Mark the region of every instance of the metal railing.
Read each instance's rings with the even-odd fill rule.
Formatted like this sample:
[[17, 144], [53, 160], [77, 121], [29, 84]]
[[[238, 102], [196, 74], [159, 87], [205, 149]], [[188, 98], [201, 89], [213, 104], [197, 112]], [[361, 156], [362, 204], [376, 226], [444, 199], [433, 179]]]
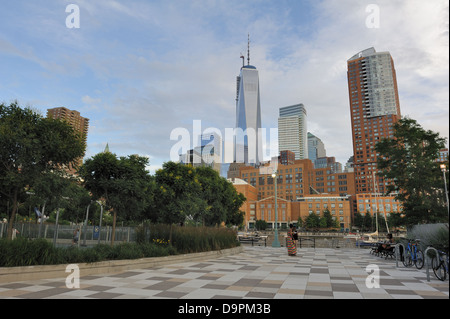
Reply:
[[[61, 246], [72, 245], [72, 241], [74, 236], [74, 231], [78, 228], [80, 229], [79, 238], [79, 245], [84, 246], [93, 246], [97, 244], [103, 244], [110, 243], [112, 238], [112, 226], [95, 226], [73, 225], [58, 225], [58, 227], [53, 224], [18, 223], [14, 223], [13, 229], [17, 229], [16, 237], [30, 238], [31, 239], [43, 238], [53, 242], [57, 246]], [[132, 242], [136, 241], [136, 232], [135, 227], [128, 227], [116, 226], [115, 235], [115, 242]], [[0, 238], [5, 238], [7, 234], [8, 223], [0, 223]]]
[[302, 243], [307, 242], [312, 242], [313, 244], [313, 248], [316, 248], [316, 239], [314, 238], [303, 237], [299, 237], [298, 240], [299, 244], [299, 248], [302, 248]]
[[267, 236], [249, 236], [251, 237], [238, 236], [238, 239], [240, 243], [251, 243], [252, 246], [254, 246], [254, 244], [259, 244], [260, 246], [263, 242], [264, 243], [264, 247], [267, 247]]

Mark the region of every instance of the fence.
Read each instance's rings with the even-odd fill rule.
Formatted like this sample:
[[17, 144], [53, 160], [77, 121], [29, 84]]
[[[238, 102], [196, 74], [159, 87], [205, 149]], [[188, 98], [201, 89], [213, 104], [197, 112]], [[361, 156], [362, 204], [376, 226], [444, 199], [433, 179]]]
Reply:
[[[56, 246], [64, 246], [72, 244], [73, 235], [76, 228], [80, 228], [79, 244], [82, 246], [93, 246], [100, 243], [104, 244], [111, 242], [112, 230], [112, 226], [104, 226], [100, 227], [96, 226], [60, 225], [56, 228], [54, 224], [17, 223], [15, 223], [14, 227], [18, 232], [16, 236], [35, 239], [36, 238], [44, 238], [55, 243]], [[136, 232], [135, 227], [116, 227], [115, 234], [115, 243], [136, 241]], [[7, 232], [8, 224], [4, 223], [0, 223], [0, 238], [3, 238], [7, 236]]]

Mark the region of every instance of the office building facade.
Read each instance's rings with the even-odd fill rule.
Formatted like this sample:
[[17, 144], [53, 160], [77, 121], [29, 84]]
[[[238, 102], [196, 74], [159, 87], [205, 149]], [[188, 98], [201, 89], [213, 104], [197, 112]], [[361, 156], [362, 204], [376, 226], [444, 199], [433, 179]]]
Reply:
[[296, 160], [307, 159], [308, 157], [308, 146], [307, 123], [307, 113], [303, 104], [295, 104], [297, 105], [288, 106], [280, 108], [278, 122], [278, 132], [279, 152], [287, 150], [294, 152]]
[[308, 157], [313, 163], [316, 159], [326, 157], [326, 152], [324, 144], [320, 138], [309, 132], [307, 133], [308, 141]]

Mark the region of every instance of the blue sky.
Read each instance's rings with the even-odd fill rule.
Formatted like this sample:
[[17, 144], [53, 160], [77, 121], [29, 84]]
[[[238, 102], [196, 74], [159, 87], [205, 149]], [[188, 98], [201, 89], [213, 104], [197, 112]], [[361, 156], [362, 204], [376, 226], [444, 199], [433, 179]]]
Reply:
[[[192, 130], [193, 120], [201, 120], [203, 129], [211, 126], [222, 130], [235, 125], [235, 80], [241, 65], [240, 55], [247, 51], [247, 33], [251, 38], [251, 63], [258, 68], [260, 77], [262, 117], [263, 127], [277, 128], [278, 108], [302, 102], [308, 111], [308, 130], [323, 140], [328, 154], [344, 164], [353, 153], [352, 148], [346, 69], [346, 61], [357, 52], [373, 46], [378, 51], [390, 51], [396, 66], [402, 114], [418, 120], [423, 127], [435, 131], [448, 138], [449, 103], [448, 4], [446, 0], [384, 0], [310, 0], [251, 0], [241, 1], [173, 0], [169, 1], [117, 0], [65, 0], [0, 1], [0, 101], [7, 103], [17, 99], [22, 106], [30, 106], [45, 114], [48, 108], [62, 106], [80, 111], [82, 115], [90, 119], [87, 156], [91, 156], [103, 150], [106, 144], [118, 155], [138, 154], [148, 156], [153, 170], [169, 159], [170, 148], [177, 142], [169, 140], [171, 131], [179, 126]], [[75, 3], [80, 9], [80, 29], [66, 28], [66, 6]], [[380, 25], [376, 28], [367, 28], [366, 20], [370, 13], [365, 10], [371, 3], [379, 7]]]

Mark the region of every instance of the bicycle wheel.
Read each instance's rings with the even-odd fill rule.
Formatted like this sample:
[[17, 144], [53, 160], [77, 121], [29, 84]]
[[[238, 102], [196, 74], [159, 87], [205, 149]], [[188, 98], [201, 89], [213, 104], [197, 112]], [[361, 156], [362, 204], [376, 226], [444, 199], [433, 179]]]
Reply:
[[403, 262], [404, 266], [407, 267], [411, 267], [412, 265], [412, 260], [411, 253], [410, 251], [406, 251], [404, 255]]
[[444, 263], [444, 261], [435, 256], [432, 260], [432, 265], [433, 271], [437, 279], [442, 280], [440, 281], [445, 281], [446, 277], [446, 271]]
[[424, 255], [423, 253], [419, 248], [416, 253], [416, 256], [415, 265], [417, 269], [422, 269], [424, 265]]

